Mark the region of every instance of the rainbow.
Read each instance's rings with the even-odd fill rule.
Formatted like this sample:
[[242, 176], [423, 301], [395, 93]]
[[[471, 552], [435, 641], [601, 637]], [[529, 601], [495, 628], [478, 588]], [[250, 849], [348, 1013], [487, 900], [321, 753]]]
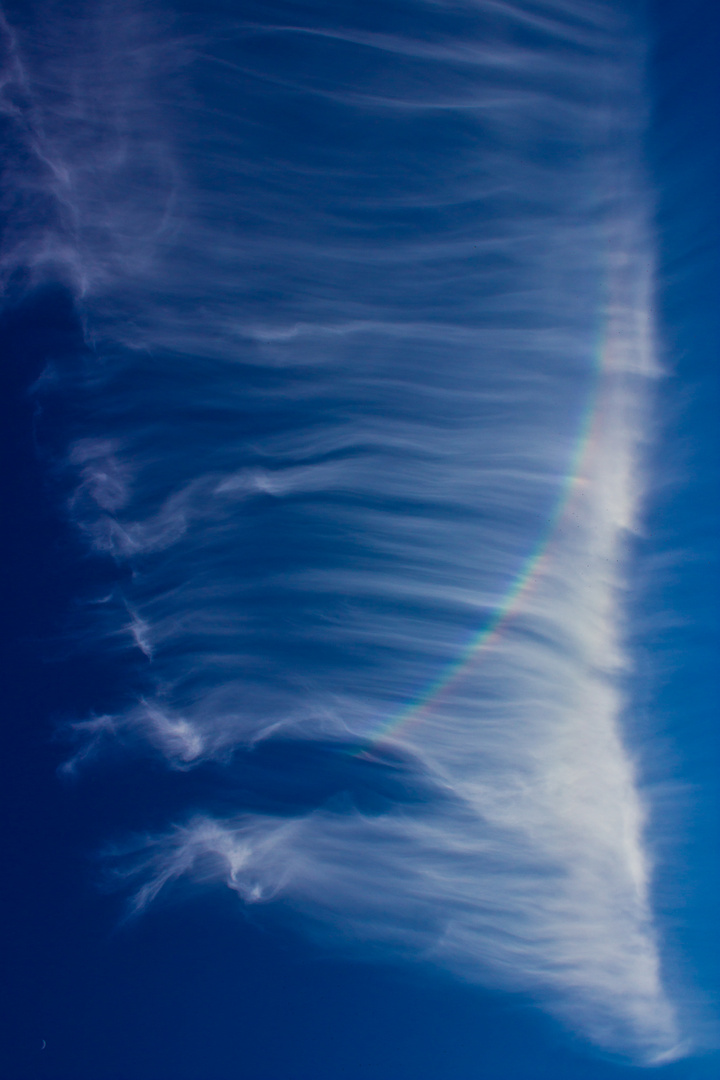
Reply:
[[602, 340], [596, 351], [597, 358], [587, 402], [583, 411], [568, 470], [548, 522], [498, 606], [479, 631], [475, 632], [457, 657], [408, 704], [366, 737], [364, 752], [385, 742], [395, 741], [412, 726], [419, 724], [429, 714], [431, 709], [475, 661], [490, 647], [519, 608], [522, 600], [539, 576], [553, 538], [575, 491], [581, 481], [583, 466], [587, 458], [595, 424], [601, 379], [607, 347], [607, 320], [603, 328]]

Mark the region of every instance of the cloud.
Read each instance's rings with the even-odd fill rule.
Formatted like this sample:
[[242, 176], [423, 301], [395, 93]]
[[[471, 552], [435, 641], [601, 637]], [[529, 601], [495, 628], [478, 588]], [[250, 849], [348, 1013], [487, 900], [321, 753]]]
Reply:
[[[35, 51], [20, 67], [33, 95], [31, 149], [49, 167], [41, 186], [60, 216], [19, 247], [63, 242], [82, 271], [77, 291], [95, 360], [59, 374], [50, 390], [73, 401], [66, 462], [77, 482], [67, 510], [92, 547], [122, 566], [105, 640], [143, 654], [142, 684], [73, 727], [80, 746], [68, 767], [79, 773], [109, 746], [146, 750], [180, 774], [213, 761], [222, 770], [251, 747], [282, 740], [340, 747], [361, 762], [392, 749], [434, 796], [369, 813], [350, 798], [270, 817], [261, 806], [197, 814], [124, 852], [138, 911], [184, 875], [227, 883], [247, 904], [285, 898], [316, 932], [341, 943], [366, 942], [479, 982], [530, 993], [554, 1015], [599, 1045], [649, 1064], [686, 1051], [662, 978], [646, 831], [650, 811], [624, 731], [632, 657], [623, 639], [631, 538], [641, 515], [646, 422], [656, 370], [651, 329], [652, 247], [641, 175], [642, 44], [625, 14], [592, 4], [422, 6], [425, 35], [317, 25], [229, 28], [212, 10], [198, 46], [163, 43], [156, 27], [117, 8], [123, 35], [98, 38], [93, 20], [66, 62]], [[89, 117], [87, 82], [99, 65], [103, 72]], [[175, 95], [155, 75], [173, 67]]]

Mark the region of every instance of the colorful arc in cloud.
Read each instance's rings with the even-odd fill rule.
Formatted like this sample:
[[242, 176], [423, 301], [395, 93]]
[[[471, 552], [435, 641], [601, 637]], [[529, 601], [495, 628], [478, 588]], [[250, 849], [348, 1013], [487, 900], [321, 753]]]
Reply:
[[417, 697], [373, 732], [369, 739], [371, 747], [395, 740], [413, 725], [420, 723], [442, 696], [499, 636], [505, 626], [518, 609], [522, 600], [539, 576], [547, 551], [582, 475], [582, 468], [591, 444], [598, 403], [600, 382], [605, 363], [608, 334], [608, 318], [603, 323], [602, 340], [596, 352], [598, 358], [586, 406], [583, 412], [570, 465], [552, 513], [547, 524], [498, 607], [480, 630], [475, 633], [457, 658], [450, 663], [437, 678], [428, 684]]

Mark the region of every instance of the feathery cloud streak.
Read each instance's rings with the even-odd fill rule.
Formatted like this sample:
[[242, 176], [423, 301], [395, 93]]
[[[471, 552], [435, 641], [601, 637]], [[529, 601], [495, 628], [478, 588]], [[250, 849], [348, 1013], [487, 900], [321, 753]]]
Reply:
[[37, 174], [26, 202], [41, 193], [48, 208], [41, 227], [23, 226], [5, 257], [5, 273], [61, 266], [81, 302], [93, 356], [45, 378], [56, 394], [72, 396], [67, 464], [76, 481], [68, 509], [94, 549], [130, 570], [92, 610], [94, 634], [138, 660], [131, 704], [99, 703], [99, 715], [77, 722], [73, 771], [113, 745], [150, 749], [178, 771], [215, 761], [234, 767], [262, 743], [283, 740], [354, 746], [359, 768], [389, 750], [430, 792], [423, 801], [392, 800], [371, 814], [348, 801], [268, 814], [253, 806], [192, 817], [139, 845], [135, 905], [140, 910], [167, 884], [189, 873], [223, 880], [249, 903], [285, 897], [335, 940], [372, 941], [486, 983], [531, 992], [555, 1014], [599, 1044], [651, 1063], [682, 1052], [673, 1009], [664, 992], [649, 893], [644, 804], [622, 730], [628, 656], [622, 634], [627, 545], [638, 516], [648, 387], [655, 374], [650, 329], [651, 252], [638, 160], [643, 111], [640, 41], [625, 5], [554, 4], [401, 5], [379, 12], [308, 11], [292, 25], [282, 3], [230, 26], [219, 5], [175, 40], [124, 7], [58, 26], [53, 42], [10, 41], [9, 109]]

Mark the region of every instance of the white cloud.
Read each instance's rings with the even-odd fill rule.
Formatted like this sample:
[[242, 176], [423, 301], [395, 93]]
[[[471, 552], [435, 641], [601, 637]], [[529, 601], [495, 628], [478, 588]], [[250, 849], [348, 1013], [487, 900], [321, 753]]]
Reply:
[[[149, 663], [134, 704], [74, 725], [81, 745], [68, 767], [75, 770], [109, 745], [144, 745], [181, 771], [275, 736], [372, 744], [382, 735], [438, 795], [417, 806], [388, 807], [376, 815], [327, 807], [292, 818], [206, 814], [149, 841], [138, 855], [138, 909], [183, 874], [222, 879], [249, 903], [284, 896], [343, 941], [372, 941], [471, 979], [531, 993], [553, 1013], [598, 1044], [650, 1063], [683, 1052], [672, 1005], [663, 987], [645, 831], [648, 808], [623, 734], [624, 678], [633, 665], [623, 635], [629, 540], [641, 512], [644, 438], [654, 361], [650, 328], [651, 252], [639, 165], [643, 110], [640, 45], [625, 12], [594, 3], [513, 5], [488, 2], [456, 12], [459, 24], [428, 23], [427, 40], [342, 28], [209, 27], [201, 51], [174, 49], [203, 90], [161, 102], [150, 29], [139, 18], [102, 48], [90, 20], [69, 64], [33, 57], [40, 72], [30, 144], [49, 170], [41, 186], [60, 208], [53, 228], [40, 229], [32, 259], [66, 244], [98, 362], [92, 371], [65, 375], [67, 391], [83, 385], [87, 413], [69, 455], [78, 483], [69, 511], [94, 548], [124, 564], [117, 624], [106, 635], [140, 649]], [[506, 605], [511, 609], [474, 659], [450, 678], [446, 667]], [[269, 121], [278, 103], [306, 110], [307, 126], [278, 133]], [[257, 34], [283, 37], [281, 71], [251, 48]], [[332, 58], [335, 76], [324, 83], [308, 49]], [[542, 31], [536, 45], [517, 45], [517, 23]], [[362, 47], [364, 64], [340, 63]], [[432, 698], [408, 713], [409, 699]], [[492, 16], [481, 33], [476, 13]]]

